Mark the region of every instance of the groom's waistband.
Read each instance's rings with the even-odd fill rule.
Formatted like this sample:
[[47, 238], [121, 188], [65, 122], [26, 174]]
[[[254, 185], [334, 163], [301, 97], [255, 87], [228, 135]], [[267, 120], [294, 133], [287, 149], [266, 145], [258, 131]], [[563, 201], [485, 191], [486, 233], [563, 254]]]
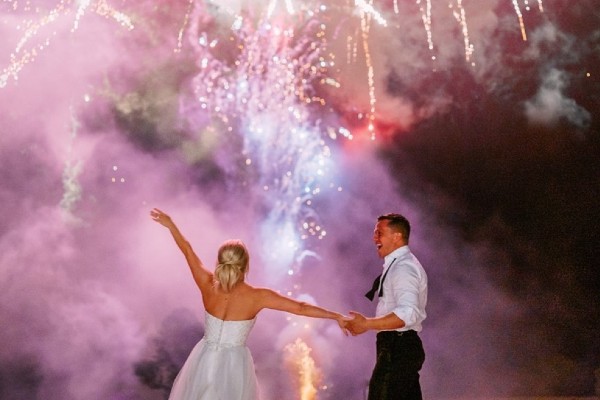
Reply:
[[384, 340], [392, 340], [396, 338], [407, 337], [411, 337], [418, 336], [417, 332], [413, 330], [409, 330], [405, 331], [381, 331], [377, 333], [377, 339]]

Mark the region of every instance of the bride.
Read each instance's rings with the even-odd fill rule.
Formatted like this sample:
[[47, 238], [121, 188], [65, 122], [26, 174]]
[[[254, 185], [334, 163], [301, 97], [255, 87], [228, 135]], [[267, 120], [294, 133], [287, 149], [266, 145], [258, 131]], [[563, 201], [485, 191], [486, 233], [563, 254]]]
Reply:
[[253, 287], [244, 281], [249, 267], [249, 252], [240, 240], [230, 240], [223, 243], [218, 252], [217, 263], [214, 273], [207, 269], [169, 216], [155, 207], [150, 213], [153, 220], [168, 228], [176, 243], [186, 259], [194, 279], [200, 290], [205, 310], [205, 335], [194, 348], [176, 378], [168, 400], [257, 400], [259, 396], [258, 386], [252, 357], [245, 343], [259, 312], [264, 308], [283, 311], [303, 316], [336, 320], [344, 333], [347, 319], [342, 315], [314, 305], [298, 301], [281, 295], [270, 289]]

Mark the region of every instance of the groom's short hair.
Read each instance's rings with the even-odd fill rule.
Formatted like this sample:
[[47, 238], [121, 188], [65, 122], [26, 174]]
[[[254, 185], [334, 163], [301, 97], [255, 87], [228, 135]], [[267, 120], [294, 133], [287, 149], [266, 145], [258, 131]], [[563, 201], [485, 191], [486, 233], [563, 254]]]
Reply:
[[403, 236], [407, 244], [409, 239], [411, 227], [409, 222], [406, 217], [400, 214], [394, 213], [388, 213], [381, 215], [377, 218], [377, 221], [381, 221], [385, 220], [388, 221], [388, 226], [395, 232], [400, 232]]

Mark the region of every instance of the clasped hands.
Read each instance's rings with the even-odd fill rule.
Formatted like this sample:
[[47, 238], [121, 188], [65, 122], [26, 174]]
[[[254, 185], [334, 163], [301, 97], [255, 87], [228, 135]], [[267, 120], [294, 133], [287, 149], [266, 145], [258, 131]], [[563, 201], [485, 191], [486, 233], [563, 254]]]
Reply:
[[337, 320], [340, 327], [345, 335], [351, 334], [352, 336], [356, 336], [362, 334], [368, 330], [367, 321], [366, 317], [360, 313], [352, 311], [350, 311], [348, 316], [343, 316]]

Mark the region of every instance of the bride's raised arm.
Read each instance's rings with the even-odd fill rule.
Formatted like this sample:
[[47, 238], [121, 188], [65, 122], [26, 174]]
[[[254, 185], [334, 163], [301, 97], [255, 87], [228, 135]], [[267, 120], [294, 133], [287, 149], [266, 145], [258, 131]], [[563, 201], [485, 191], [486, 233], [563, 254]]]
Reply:
[[169, 215], [157, 208], [153, 208], [150, 212], [152, 219], [162, 225], [168, 228], [174, 239], [177, 245], [184, 255], [189, 266], [194, 279], [201, 291], [212, 285], [213, 275], [210, 271], [205, 268], [203, 263], [196, 254], [190, 244], [180, 231]]

